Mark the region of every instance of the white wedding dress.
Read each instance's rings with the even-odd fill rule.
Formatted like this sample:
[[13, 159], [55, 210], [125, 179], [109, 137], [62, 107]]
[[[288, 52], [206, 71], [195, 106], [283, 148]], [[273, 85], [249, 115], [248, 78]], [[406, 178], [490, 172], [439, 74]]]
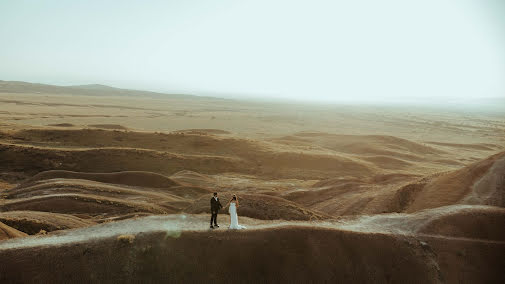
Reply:
[[230, 223], [229, 229], [244, 229], [247, 227], [238, 224], [238, 219], [237, 210], [235, 202], [231, 202], [229, 206], [229, 212], [231, 220], [231, 225]]

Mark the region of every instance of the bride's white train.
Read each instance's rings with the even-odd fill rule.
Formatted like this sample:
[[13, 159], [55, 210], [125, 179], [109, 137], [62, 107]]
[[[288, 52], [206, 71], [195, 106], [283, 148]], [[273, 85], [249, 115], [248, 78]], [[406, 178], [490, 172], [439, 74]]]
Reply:
[[236, 204], [238, 201], [235, 196], [234, 196], [229, 205], [229, 212], [231, 221], [230, 224], [229, 229], [245, 229], [246, 227], [242, 225], [239, 225], [238, 221], [237, 206]]

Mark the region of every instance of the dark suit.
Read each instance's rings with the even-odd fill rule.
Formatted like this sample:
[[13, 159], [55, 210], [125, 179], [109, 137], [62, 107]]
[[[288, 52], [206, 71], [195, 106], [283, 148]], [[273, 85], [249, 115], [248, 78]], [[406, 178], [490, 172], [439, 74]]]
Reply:
[[212, 226], [214, 222], [214, 225], [217, 225], [217, 216], [218, 212], [222, 207], [221, 203], [220, 202], [218, 197], [216, 201], [216, 198], [212, 197], [210, 201], [211, 209], [211, 218], [210, 225]]

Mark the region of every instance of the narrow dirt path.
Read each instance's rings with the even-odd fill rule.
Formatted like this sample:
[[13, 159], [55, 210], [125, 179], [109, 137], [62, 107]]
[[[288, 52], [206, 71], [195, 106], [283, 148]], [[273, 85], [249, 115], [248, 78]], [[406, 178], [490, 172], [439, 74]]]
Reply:
[[[136, 234], [148, 232], [166, 232], [167, 236], [178, 237], [183, 231], [196, 231], [213, 233], [209, 227], [209, 216], [205, 214], [196, 215], [186, 214], [175, 214], [173, 215], [163, 215], [151, 216], [106, 223], [88, 227], [54, 232], [47, 235], [39, 235], [7, 240], [0, 242], [0, 250], [45, 246], [54, 246], [72, 243], [83, 242], [122, 235]], [[474, 208], [489, 208], [489, 206], [455, 205], [435, 209], [425, 210], [412, 214], [399, 213], [352, 217], [326, 221], [300, 221], [260, 220], [243, 217], [239, 217], [239, 222], [247, 227], [247, 230], [264, 230], [289, 226], [320, 228], [350, 231], [365, 233], [376, 233], [419, 237], [417, 231], [429, 221], [444, 215], [457, 213], [462, 210], [466, 210]], [[221, 214], [218, 219], [221, 226], [217, 231], [226, 231], [230, 220], [229, 215]], [[432, 236], [447, 239], [462, 239], [457, 237], [443, 236]], [[489, 240], [471, 239], [477, 241], [487, 242]], [[500, 241], [492, 241], [496, 243], [505, 243]]]
[[480, 178], [472, 187], [472, 191], [462, 202], [466, 204], [483, 204], [499, 206], [505, 206], [505, 156], [495, 161], [491, 168], [487, 171], [485, 175]]

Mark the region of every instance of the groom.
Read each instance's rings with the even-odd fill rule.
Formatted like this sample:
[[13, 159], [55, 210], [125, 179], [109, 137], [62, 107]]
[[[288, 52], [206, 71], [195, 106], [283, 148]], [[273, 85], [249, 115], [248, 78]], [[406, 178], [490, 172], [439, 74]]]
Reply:
[[[213, 229], [215, 228], [213, 227], [219, 228], [219, 226], [217, 223], [217, 216], [218, 212], [222, 207], [218, 197], [217, 196], [217, 192], [214, 192], [213, 196], [210, 201], [211, 209], [211, 213], [210, 228]], [[213, 225], [214, 222], [214, 227]]]

